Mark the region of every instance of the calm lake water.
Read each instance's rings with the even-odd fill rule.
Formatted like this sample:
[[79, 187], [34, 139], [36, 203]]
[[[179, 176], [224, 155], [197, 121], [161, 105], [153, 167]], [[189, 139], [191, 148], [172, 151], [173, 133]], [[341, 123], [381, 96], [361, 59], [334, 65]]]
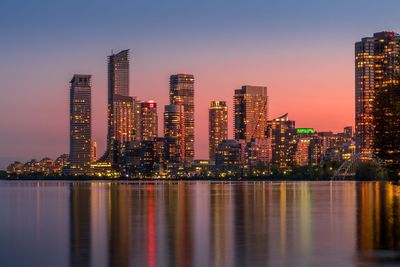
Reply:
[[400, 187], [388, 183], [322, 182], [151, 182], [144, 183], [112, 182], [12, 182], [0, 181], [0, 266], [185, 266], [400, 266]]

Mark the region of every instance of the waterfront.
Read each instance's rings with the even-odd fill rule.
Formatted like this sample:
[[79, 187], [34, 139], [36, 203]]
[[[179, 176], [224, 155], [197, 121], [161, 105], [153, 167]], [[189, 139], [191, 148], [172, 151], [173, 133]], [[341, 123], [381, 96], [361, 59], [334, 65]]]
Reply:
[[0, 181], [0, 209], [2, 213], [0, 224], [0, 256], [3, 266], [320, 266], [399, 266], [400, 260], [400, 187], [389, 183], [369, 182], [144, 182], [98, 182]]

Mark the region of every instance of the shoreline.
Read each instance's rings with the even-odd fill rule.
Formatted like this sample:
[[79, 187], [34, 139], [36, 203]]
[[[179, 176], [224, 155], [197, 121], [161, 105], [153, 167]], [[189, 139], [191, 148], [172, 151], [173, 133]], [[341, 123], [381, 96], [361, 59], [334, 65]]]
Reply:
[[261, 177], [252, 178], [248, 177], [242, 178], [197, 178], [131, 178], [74, 178], [62, 177], [40, 178], [33, 178], [1, 177], [0, 181], [16, 181], [14, 182], [23, 181], [56, 181], [79, 182], [91, 181], [102, 182], [198, 182], [196, 181], [205, 182], [269, 182], [330, 182], [328, 181], [337, 182], [386, 182], [399, 183], [399, 181], [383, 180], [367, 180], [345, 179], [340, 179], [335, 180], [329, 179], [289, 179], [280, 177], [269, 178]]

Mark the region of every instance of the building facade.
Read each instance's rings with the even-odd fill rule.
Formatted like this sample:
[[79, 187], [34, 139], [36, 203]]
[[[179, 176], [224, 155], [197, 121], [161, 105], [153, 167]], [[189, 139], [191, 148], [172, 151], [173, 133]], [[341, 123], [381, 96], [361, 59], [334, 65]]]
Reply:
[[158, 104], [151, 100], [150, 101], [142, 102], [141, 105], [140, 119], [141, 125], [141, 132], [140, 139], [144, 141], [152, 139], [158, 136], [158, 124], [157, 105]]
[[71, 174], [80, 175], [90, 172], [91, 154], [91, 75], [75, 74], [70, 82], [70, 144], [69, 163], [65, 173]]
[[129, 50], [124, 50], [116, 54], [113, 54], [108, 57], [108, 120], [107, 143], [107, 149], [105, 154], [101, 160], [111, 162], [114, 168], [117, 163], [120, 151], [124, 143], [133, 140], [134, 128], [133, 124], [134, 118], [134, 99], [129, 96]]
[[228, 139], [228, 109], [225, 101], [212, 101], [209, 108], [209, 156], [210, 160], [215, 160], [215, 152], [218, 145], [224, 140]]
[[295, 122], [288, 119], [288, 114], [285, 114], [272, 120], [268, 122], [268, 124], [271, 130], [272, 161], [274, 168], [280, 171], [285, 172], [290, 172], [294, 164], [294, 158], [296, 146], [296, 135]]
[[219, 174], [223, 176], [228, 175], [241, 175], [245, 162], [245, 149], [246, 143], [242, 140], [237, 140], [227, 139], [229, 140], [224, 140], [220, 143], [216, 149], [215, 162], [215, 166]]
[[241, 139], [249, 142], [253, 138], [266, 138], [266, 127], [268, 119], [268, 106], [267, 87], [251, 86], [246, 85], [239, 89], [235, 90], [234, 99], [234, 136], [237, 140]]
[[185, 127], [185, 122], [184, 105], [165, 105], [164, 118], [164, 149], [165, 151], [164, 156], [166, 163], [183, 163], [185, 160], [186, 151], [185, 150], [185, 136], [186, 132]]
[[184, 142], [184, 152], [185, 150], [184, 160], [187, 162], [193, 162], [195, 154], [194, 148], [195, 138], [195, 120], [194, 113], [195, 109], [194, 100], [194, 76], [190, 74], [176, 74], [170, 76], [170, 104], [175, 105], [183, 105], [184, 113], [184, 124], [185, 129]]
[[246, 145], [246, 166], [248, 170], [250, 175], [254, 175], [253, 171], [258, 171], [256, 172], [263, 171], [257, 174], [266, 174], [266, 171], [269, 171], [269, 167], [271, 160], [272, 156], [271, 139], [269, 138], [252, 138]]
[[355, 43], [355, 133], [356, 151], [359, 153], [373, 153], [374, 135], [374, 101], [377, 90], [385, 90], [387, 87], [398, 83], [400, 47], [400, 36], [394, 32], [380, 32], [374, 34], [373, 37], [368, 37], [364, 38], [360, 41]]

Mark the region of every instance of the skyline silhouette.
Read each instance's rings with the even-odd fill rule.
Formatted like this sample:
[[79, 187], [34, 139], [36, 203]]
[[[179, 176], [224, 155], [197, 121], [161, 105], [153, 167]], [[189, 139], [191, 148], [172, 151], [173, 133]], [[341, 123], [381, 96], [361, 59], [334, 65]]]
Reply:
[[[267, 86], [270, 100], [269, 120], [287, 112], [298, 127], [312, 127], [319, 131], [339, 131], [345, 126], [354, 124], [354, 43], [363, 37], [382, 30], [396, 30], [396, 6], [400, 6], [397, 1], [385, 1], [385, 5], [371, 1], [337, 1], [333, 3], [321, 3], [317, 1], [276, 3], [255, 0], [250, 4], [238, 1], [226, 1], [183, 4], [179, 1], [164, 3], [142, 3], [122, 1], [112, 5], [103, 1], [56, 3], [49, 1], [22, 4], [17, 1], [2, 1], [0, 7], [8, 12], [0, 18], [0, 23], [4, 26], [0, 53], [3, 59], [0, 63], [0, 77], [3, 96], [0, 100], [0, 122], [3, 126], [0, 135], [0, 170], [12, 161], [49, 156], [54, 158], [60, 154], [68, 152], [68, 81], [75, 72], [93, 74], [93, 139], [98, 142], [100, 154], [105, 150], [107, 125], [106, 115], [107, 75], [106, 57], [112, 50], [131, 48], [131, 94], [143, 101], [154, 99], [160, 107], [168, 103], [168, 79], [170, 74], [183, 72], [195, 75], [196, 158], [208, 158], [208, 107], [211, 100], [227, 101], [229, 137], [232, 137], [232, 109], [233, 91], [245, 84]], [[376, 13], [385, 12], [385, 16], [370, 18]], [[162, 120], [158, 132], [162, 133]], [[160, 118], [163, 109], [158, 109]]]

